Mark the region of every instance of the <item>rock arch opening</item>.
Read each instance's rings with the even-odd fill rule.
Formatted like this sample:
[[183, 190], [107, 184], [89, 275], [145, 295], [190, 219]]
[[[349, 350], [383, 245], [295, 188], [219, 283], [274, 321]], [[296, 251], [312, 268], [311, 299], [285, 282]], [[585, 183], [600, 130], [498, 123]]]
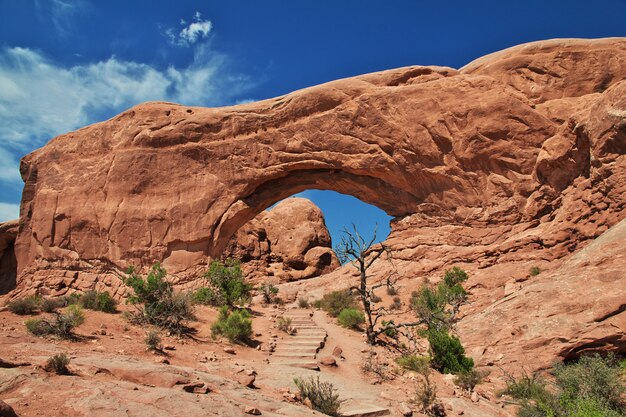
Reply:
[[376, 232], [376, 242], [385, 240], [389, 233], [391, 217], [382, 210], [355, 197], [329, 190], [310, 189], [285, 198], [264, 209], [237, 230], [226, 245], [222, 256], [240, 259], [244, 264], [245, 274], [253, 279], [261, 280], [274, 277], [279, 282], [311, 278], [331, 272], [341, 265], [332, 248], [340, 240], [341, 230], [353, 223], [365, 237], [371, 239]]

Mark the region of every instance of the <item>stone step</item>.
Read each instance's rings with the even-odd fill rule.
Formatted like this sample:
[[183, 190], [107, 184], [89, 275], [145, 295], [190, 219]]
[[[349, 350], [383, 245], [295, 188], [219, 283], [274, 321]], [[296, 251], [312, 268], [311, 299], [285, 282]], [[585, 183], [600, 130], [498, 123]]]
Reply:
[[310, 348], [306, 347], [282, 347], [282, 346], [275, 349], [274, 353], [275, 355], [283, 353], [306, 353], [312, 355], [314, 355], [319, 351], [319, 347]]
[[280, 365], [291, 366], [306, 369], [319, 371], [319, 367], [318, 363], [314, 360], [303, 360], [284, 358], [280, 359], [279, 357], [278, 361], [272, 362]]
[[279, 346], [284, 347], [289, 347], [293, 348], [302, 347], [319, 348], [322, 347], [322, 343], [318, 342], [304, 341], [289, 341], [291, 342], [284, 343]]
[[314, 360], [316, 355], [316, 353], [310, 354], [312, 353], [302, 352], [275, 352], [272, 356], [275, 358], [298, 358]]
[[350, 410], [348, 411], [342, 411], [341, 414], [344, 417], [374, 417], [385, 416], [390, 414], [389, 408], [379, 407], [369, 407], [367, 408]]

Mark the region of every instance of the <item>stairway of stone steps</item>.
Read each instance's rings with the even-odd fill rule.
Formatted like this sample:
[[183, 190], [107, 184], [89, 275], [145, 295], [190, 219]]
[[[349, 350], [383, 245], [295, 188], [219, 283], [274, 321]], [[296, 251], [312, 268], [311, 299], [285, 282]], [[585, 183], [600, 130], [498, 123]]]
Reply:
[[295, 329], [296, 333], [292, 336], [288, 336], [279, 341], [277, 347], [272, 356], [272, 362], [277, 364], [286, 365], [307, 369], [315, 370], [319, 370], [319, 366], [316, 357], [319, 350], [323, 347], [327, 337], [326, 331], [314, 323], [311, 317], [313, 312], [306, 310], [290, 310], [285, 313], [283, 317], [291, 319], [291, 327]]

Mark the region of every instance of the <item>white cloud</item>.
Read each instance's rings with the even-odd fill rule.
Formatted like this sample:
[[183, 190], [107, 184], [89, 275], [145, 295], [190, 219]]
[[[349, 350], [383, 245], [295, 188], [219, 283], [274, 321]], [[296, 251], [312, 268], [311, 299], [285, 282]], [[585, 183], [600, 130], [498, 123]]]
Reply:
[[184, 27], [177, 34], [175, 29], [169, 28], [165, 31], [166, 35], [172, 44], [180, 46], [190, 46], [196, 43], [198, 40], [207, 38], [212, 29], [212, 22], [209, 20], [203, 20], [200, 13], [196, 12], [191, 23], [187, 25], [187, 22], [181, 18], [180, 25]]
[[247, 77], [229, 74], [227, 68], [226, 57], [213, 53], [201, 45], [195, 52], [194, 60], [189, 66], [181, 68], [170, 67], [162, 71], [146, 64], [122, 60], [112, 57], [104, 61], [66, 68], [53, 63], [37, 52], [26, 48], [0, 49], [0, 147], [29, 150], [32, 146], [59, 134], [98, 120], [102, 114], [110, 115], [144, 101], [166, 100], [191, 105], [223, 105], [231, 103], [251, 85]]
[[74, 0], [70, 1], [66, 0], [35, 0], [36, 13], [40, 21], [50, 21], [54, 27], [58, 35], [63, 36], [67, 35], [71, 29], [73, 20], [77, 14], [84, 10], [86, 6], [83, 0]]
[[0, 222], [17, 219], [19, 218], [19, 204], [15, 204], [1, 203], [0, 201]]
[[15, 156], [10, 152], [0, 146], [0, 181], [9, 181], [16, 182], [22, 179], [19, 172], [19, 162]]

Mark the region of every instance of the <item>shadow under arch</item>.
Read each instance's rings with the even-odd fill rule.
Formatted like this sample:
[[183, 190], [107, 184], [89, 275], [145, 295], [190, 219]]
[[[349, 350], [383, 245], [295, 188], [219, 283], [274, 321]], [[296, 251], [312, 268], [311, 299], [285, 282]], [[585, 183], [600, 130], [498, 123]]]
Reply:
[[289, 172], [286, 176], [264, 182], [255, 188], [245, 197], [234, 202], [225, 212], [216, 225], [208, 250], [208, 256], [213, 257], [219, 257], [230, 240], [237, 230], [261, 212], [279, 201], [298, 193], [309, 189], [330, 190], [340, 193], [353, 196], [364, 202], [375, 206], [384, 211], [391, 217], [401, 217], [412, 213], [418, 203], [418, 198], [377, 178], [354, 174], [338, 169], [330, 170], [301, 170]]

